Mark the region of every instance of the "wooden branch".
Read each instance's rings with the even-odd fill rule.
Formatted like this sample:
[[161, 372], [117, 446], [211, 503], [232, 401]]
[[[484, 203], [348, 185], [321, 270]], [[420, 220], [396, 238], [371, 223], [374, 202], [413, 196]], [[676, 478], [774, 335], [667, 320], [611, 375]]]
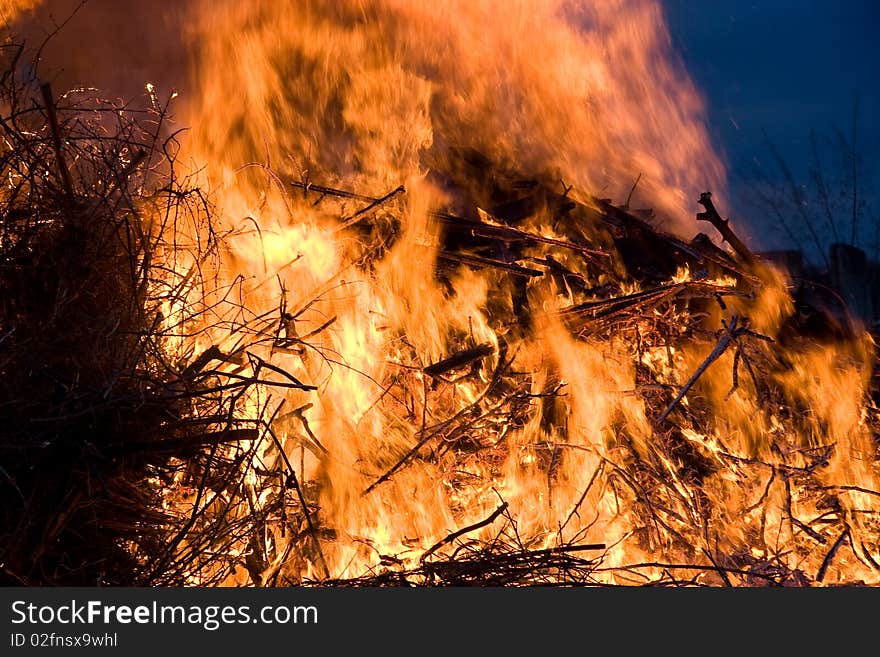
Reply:
[[513, 227], [493, 224], [464, 218], [441, 212], [434, 212], [429, 215], [447, 225], [468, 231], [474, 236], [507, 241], [519, 241], [533, 243], [542, 243], [556, 246], [579, 253], [589, 259], [601, 258], [606, 260], [612, 257], [608, 253], [566, 240], [562, 240], [524, 231]]
[[589, 544], [566, 545], [558, 547], [535, 550], [525, 550], [519, 553], [514, 553], [511, 555], [502, 555], [502, 558], [509, 557], [542, 558], [547, 556], [585, 551], [595, 551], [607, 549], [607, 545], [603, 543]]
[[227, 429], [211, 433], [152, 441], [128, 441], [114, 449], [107, 450], [114, 455], [151, 454], [161, 453], [181, 455], [194, 453], [205, 447], [236, 442], [256, 440], [259, 436], [259, 432], [252, 428], [240, 428], [236, 429]]
[[530, 278], [543, 276], [544, 272], [534, 269], [524, 267], [515, 263], [509, 263], [504, 261], [471, 254], [464, 254], [450, 251], [440, 250], [437, 254], [437, 258], [450, 262], [482, 268], [487, 267], [502, 270], [518, 276]]
[[699, 203], [704, 206], [705, 212], [698, 213], [696, 216], [698, 220], [709, 222], [718, 230], [724, 240], [729, 243], [734, 250], [742, 259], [746, 264], [752, 266], [755, 262], [755, 257], [729, 226], [729, 220], [723, 219], [717, 211], [711, 199], [711, 192], [705, 192], [700, 195]]
[[824, 558], [822, 563], [816, 576], [816, 581], [822, 583], [828, 568], [837, 552], [849, 534], [849, 527], [846, 527], [840, 535]]
[[50, 83], [46, 82], [41, 85], [41, 93], [45, 106], [52, 136], [53, 144], [60, 176], [67, 196], [72, 199], [74, 197], [72, 180], [62, 149], [63, 143]]
[[[249, 358], [256, 362], [258, 368], [266, 367], [265, 368], [282, 376], [288, 380], [288, 382], [267, 382], [271, 385], [300, 389], [306, 391], [312, 391], [317, 390], [316, 386], [303, 383], [287, 371], [279, 367], [274, 365], [254, 354], [250, 352], [246, 352]], [[257, 376], [255, 368], [255, 377]]]
[[295, 490], [306, 520], [308, 530], [316, 549], [325, 579], [330, 579], [330, 572], [324, 557], [319, 538], [316, 529], [313, 524], [310, 512], [295, 471], [289, 460], [281, 442], [271, 427], [272, 422], [277, 415], [284, 403], [283, 400], [266, 424], [266, 430], [271, 437], [285, 464], [289, 473], [288, 482]]
[[487, 386], [473, 402], [449, 418], [438, 423], [430, 428], [430, 433], [427, 427], [419, 432], [420, 438], [395, 464], [365, 489], [362, 495], [367, 495], [378, 486], [388, 480], [401, 468], [425, 445], [442, 431], [463, 417], [471, 413], [473, 409], [478, 407], [482, 400], [492, 392], [500, 382], [504, 373], [512, 363], [513, 359], [507, 360], [503, 349], [492, 378]]
[[340, 220], [341, 224], [334, 230], [340, 231], [360, 221], [368, 216], [375, 210], [398, 195], [406, 192], [405, 186], [399, 186], [384, 196], [373, 200], [366, 206], [355, 213], [350, 217], [345, 217]]
[[422, 371], [427, 375], [436, 377], [449, 371], [462, 368], [494, 352], [494, 345], [487, 343], [460, 351], [450, 356], [430, 365], [425, 367]]
[[626, 295], [593, 301], [586, 302], [560, 310], [559, 315], [564, 317], [588, 314], [595, 319], [606, 315], [613, 314], [632, 307], [639, 307], [646, 303], [653, 302], [672, 296], [685, 289], [688, 283], [671, 283]]
[[716, 346], [694, 373], [672, 401], [666, 408], [657, 420], [658, 425], [663, 422], [712, 363], [723, 355], [732, 342], [738, 321], [738, 317], [734, 314], [729, 326], [725, 327], [725, 331], [720, 337]]
[[558, 530], [557, 533], [561, 539], [562, 532], [574, 516], [578, 514], [578, 510], [579, 508], [586, 498], [595, 481], [601, 473], [604, 473], [605, 465], [605, 461], [600, 461], [599, 465], [595, 468], [591, 477], [587, 485], [583, 491], [580, 497]]
[[725, 569], [721, 568], [716, 561], [712, 555], [707, 549], [703, 548], [702, 551], [714, 566], [714, 570], [720, 575], [724, 582], [727, 587], [732, 588], [733, 585]]
[[316, 185], [309, 182], [289, 181], [290, 186], [302, 189], [306, 194], [313, 192], [325, 195], [373, 203], [378, 201], [378, 198], [339, 189]]
[[463, 535], [489, 525], [509, 507], [508, 502], [503, 502], [492, 514], [483, 520], [456, 531], [448, 535], [435, 544], [420, 556], [420, 562], [424, 562], [428, 557], [442, 547], [452, 542], [456, 539]]
[[192, 361], [181, 373], [180, 378], [183, 380], [189, 380], [204, 369], [207, 364], [212, 360], [225, 360], [226, 356], [216, 345], [212, 345]]
[[584, 292], [588, 292], [592, 288], [584, 276], [567, 268], [550, 254], [548, 253], [545, 258], [540, 258], [532, 256], [527, 258], [532, 262], [539, 264], [548, 268], [551, 275], [563, 282], [568, 287]]

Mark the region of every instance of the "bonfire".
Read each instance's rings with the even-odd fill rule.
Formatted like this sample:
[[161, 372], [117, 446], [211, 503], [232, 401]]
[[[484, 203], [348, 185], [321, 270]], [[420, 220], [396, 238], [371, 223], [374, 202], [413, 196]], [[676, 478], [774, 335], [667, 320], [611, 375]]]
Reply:
[[701, 99], [674, 56], [658, 5], [652, 2], [444, 3], [440, 8], [392, 2], [326, 4], [254, 2], [191, 2], [185, 50], [195, 63], [190, 88], [163, 92], [160, 79], [126, 102], [92, 88], [58, 88], [40, 57], [43, 48], [10, 34], [2, 45], [0, 82], [0, 491], [0, 570], [4, 582], [24, 585], [325, 586], [563, 585], [570, 586], [803, 586], [876, 584], [880, 575], [880, 420], [873, 337], [844, 307], [802, 295], [788, 272], [756, 253], [724, 213], [724, 171], [706, 133]]

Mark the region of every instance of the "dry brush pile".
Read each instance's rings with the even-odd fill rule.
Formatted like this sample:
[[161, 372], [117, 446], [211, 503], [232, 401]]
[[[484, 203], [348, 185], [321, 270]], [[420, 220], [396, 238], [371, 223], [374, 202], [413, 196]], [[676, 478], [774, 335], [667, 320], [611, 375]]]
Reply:
[[219, 446], [256, 437], [259, 423], [241, 414], [240, 396], [257, 381], [250, 373], [219, 381], [207, 367], [211, 355], [192, 354], [194, 333], [212, 309], [205, 302], [212, 281], [201, 273], [210, 269], [218, 238], [211, 228], [211, 208], [203, 193], [178, 174], [175, 158], [179, 144], [168, 118], [168, 105], [150, 92], [145, 102], [130, 105], [102, 98], [95, 89], [73, 90], [59, 96], [37, 79], [27, 51], [20, 44], [5, 43], [0, 50], [0, 290], [0, 571], [5, 584], [34, 585], [181, 585], [196, 571], [204, 582], [223, 579], [228, 569], [223, 541], [235, 541], [240, 527], [224, 525], [223, 531], [200, 516], [204, 505], [197, 500], [190, 513], [169, 510], [168, 489], [192, 484], [209, 503], [216, 490], [240, 485], [240, 463]]

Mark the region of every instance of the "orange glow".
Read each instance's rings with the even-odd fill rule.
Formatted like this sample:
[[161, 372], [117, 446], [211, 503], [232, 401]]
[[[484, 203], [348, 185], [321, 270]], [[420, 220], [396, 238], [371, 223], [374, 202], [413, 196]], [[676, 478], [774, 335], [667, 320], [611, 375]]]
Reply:
[[4, 0], [0, 5], [0, 21], [6, 21], [11, 22], [41, 4], [42, 0]]
[[[501, 166], [624, 200], [638, 175], [637, 201], [655, 210], [669, 228], [688, 238], [696, 232], [693, 200], [700, 189], [724, 192], [724, 172], [703, 127], [703, 103], [673, 53], [658, 2], [647, 1], [547, 2], [402, 2], [281, 3], [257, 0], [248, 3], [205, 1], [194, 14], [190, 35], [198, 45], [194, 92], [184, 96], [192, 127], [191, 158], [202, 163], [230, 224], [251, 216], [262, 230], [230, 239], [226, 276], [244, 275], [251, 282], [246, 303], [256, 312], [277, 304], [277, 276], [292, 308], [312, 302], [296, 329], [303, 335], [335, 317], [334, 324], [311, 339], [315, 353], [273, 355], [276, 363], [319, 388], [318, 394], [295, 393], [288, 408], [311, 402], [307, 420], [327, 452], [306, 451], [304, 479], [316, 485], [319, 523], [335, 533], [321, 544], [331, 577], [354, 577], [376, 567], [385, 554], [407, 565], [447, 534], [485, 519], [503, 498], [529, 548], [548, 548], [571, 540], [612, 545], [605, 557], [607, 567], [664, 560], [705, 561], [701, 551], [721, 544], [743, 570], [772, 558], [766, 545], [803, 543], [781, 509], [787, 504], [779, 475], [768, 485], [773, 469], [798, 456], [788, 450], [834, 444], [838, 452], [821, 479], [829, 486], [870, 484], [877, 478], [867, 457], [871, 441], [860, 420], [865, 381], [859, 361], [841, 362], [836, 347], [810, 348], [777, 375], [775, 383], [790, 392], [790, 403], [808, 409], [804, 418], [782, 418], [762, 407], [749, 380], [730, 395], [733, 351], [725, 353], [681, 404], [711, 411], [683, 421], [682, 443], [714, 463], [694, 494], [695, 479], [666, 450], [639, 394], [631, 336], [580, 340], [552, 317], [575, 300], [572, 293], [549, 287], [544, 278], [529, 283], [529, 302], [544, 313], [529, 332], [508, 331], [512, 308], [497, 303], [511, 283], [499, 273], [459, 268], [445, 289], [434, 274], [441, 230], [431, 213], [459, 201], [437, 186], [436, 172], [459, 182], [467, 174], [458, 152], [473, 148]], [[358, 202], [344, 202], [336, 217], [282, 182], [306, 179], [379, 196], [402, 183], [408, 192], [390, 206], [401, 223], [396, 242], [366, 270], [356, 265], [367, 247], [355, 231], [338, 230], [339, 219], [357, 210]], [[565, 395], [553, 401], [532, 399], [528, 422], [520, 426], [492, 426], [491, 378], [505, 357], [533, 395], [560, 384]], [[641, 363], [661, 385], [679, 388], [714, 346], [704, 342], [668, 350], [662, 344], [643, 352]], [[791, 309], [783, 278], [771, 272], [757, 300], [732, 304], [750, 317], [755, 330], [774, 338]], [[432, 380], [420, 369], [475, 343], [492, 345], [478, 376]], [[664, 529], [647, 521], [645, 501], [632, 471], [632, 453], [666, 477]], [[787, 556], [789, 568], [817, 572], [825, 552], [808, 547]], [[794, 515], [809, 521], [817, 500], [791, 500]], [[606, 581], [626, 583], [661, 572], [643, 568], [638, 576], [609, 572]], [[852, 492], [845, 504], [876, 509], [879, 500]], [[467, 536], [490, 540], [504, 523], [497, 521]], [[750, 510], [767, 486], [764, 520]], [[289, 577], [321, 577], [315, 562]], [[302, 429], [290, 426], [285, 438], [293, 450]], [[680, 270], [671, 283], [690, 281], [691, 272]], [[422, 447], [397, 470], [394, 466], [420, 443]], [[468, 432], [482, 449], [464, 448]], [[583, 498], [585, 486], [595, 472], [598, 479]], [[532, 228], [551, 235], [535, 216]], [[709, 323], [720, 330], [720, 312]]]
[[[772, 268], [761, 269], [747, 295], [731, 275], [710, 279], [683, 266], [663, 283], [673, 291], [706, 285], [708, 304], [681, 302], [641, 307], [625, 327], [571, 328], [566, 311], [601, 297], [588, 291], [615, 281], [586, 267], [584, 258], [547, 241], [526, 247], [516, 266], [530, 267], [550, 254], [586, 282], [580, 289], [545, 274], [522, 284], [528, 320], [515, 308], [514, 276], [490, 267], [444, 266], [442, 213], [467, 209], [487, 223], [504, 226], [490, 211], [493, 175], [535, 179], [548, 188], [573, 185], [572, 197], [590, 207], [593, 193], [623, 205], [638, 178], [630, 206], [652, 208], [662, 228], [687, 240], [701, 230], [693, 216], [699, 191], [725, 196], [725, 172], [706, 131], [704, 104], [674, 50], [657, 0], [506, 0], [283, 2], [275, 0], [202, 0], [190, 10], [185, 36], [194, 46], [189, 89], [182, 89], [178, 106], [191, 130], [184, 149], [204, 189], [211, 189], [224, 242], [218, 289], [237, 281], [235, 301], [254, 317], [272, 316], [282, 300], [287, 313], [247, 349], [318, 390], [261, 390], [247, 401], [255, 413], [285, 403], [273, 426], [315, 510], [322, 557], [294, 543], [295, 560], [284, 550], [300, 532], [273, 528], [277, 558], [267, 567], [293, 582], [324, 578], [351, 578], [388, 567], [415, 567], [424, 552], [455, 531], [480, 523], [505, 501], [505, 513], [462, 539], [503, 542], [536, 551], [574, 544], [605, 544], [594, 580], [608, 584], [670, 581], [662, 563], [701, 565], [674, 577], [721, 585], [720, 567], [739, 574], [734, 584], [762, 584], [775, 567], [823, 581], [880, 581], [877, 521], [880, 481], [873, 437], [867, 423], [871, 340], [783, 342], [793, 311], [789, 280]], [[609, 271], [623, 271], [617, 252], [587, 225], [560, 225], [542, 209], [516, 227], [561, 242], [576, 229], [612, 254]], [[223, 327], [242, 307], [218, 304], [194, 352], [215, 344], [228, 354], [242, 338]], [[309, 182], [374, 197], [405, 187], [360, 224], [356, 215], [368, 202], [304, 192]], [[466, 366], [432, 375], [428, 366], [477, 346], [485, 350]], [[726, 337], [730, 344], [678, 401], [668, 404]], [[247, 465], [254, 471], [286, 466], [269, 448]], [[844, 523], [854, 546], [824, 563]], [[646, 286], [623, 276], [615, 297], [638, 293]], [[672, 343], [655, 330], [663, 322], [683, 327]], [[283, 347], [264, 337], [277, 329], [289, 339]], [[466, 154], [476, 152], [492, 163], [481, 169]]]

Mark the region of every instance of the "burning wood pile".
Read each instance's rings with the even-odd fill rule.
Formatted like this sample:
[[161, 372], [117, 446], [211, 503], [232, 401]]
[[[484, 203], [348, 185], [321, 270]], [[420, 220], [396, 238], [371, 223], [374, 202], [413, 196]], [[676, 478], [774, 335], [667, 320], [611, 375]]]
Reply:
[[[348, 585], [491, 584], [627, 584], [808, 585], [823, 583], [842, 544], [857, 552], [840, 494], [877, 495], [875, 490], [828, 478], [842, 428], [791, 385], [793, 378], [808, 388], [826, 375], [800, 368], [810, 361], [866, 382], [873, 358], [869, 343], [841, 307], [813, 306], [802, 298], [796, 310], [786, 276], [755, 257], [719, 215], [708, 192], [701, 195], [699, 218], [718, 230], [734, 252], [719, 248], [703, 233], [687, 243], [654, 228], [641, 213], [589, 196], [577, 202], [561, 180], [557, 192], [537, 181], [504, 177], [478, 157], [477, 175], [505, 186], [491, 190], [501, 201], [484, 211], [476, 204], [462, 214], [433, 213], [442, 228], [435, 269], [438, 279], [454, 291], [450, 280], [463, 269], [486, 272], [501, 293], [491, 320], [497, 346], [462, 334], [456, 350], [436, 362], [424, 363], [411, 350], [400, 365], [410, 373], [392, 376], [385, 393], [400, 385], [399, 398], [422, 396], [422, 418], [414, 443], [362, 491], [368, 497], [415, 463], [429, 461], [449, 472], [451, 490], [467, 489], [475, 475], [502, 483], [512, 457], [519, 468], [541, 474], [535, 501], [562, 513], [541, 540], [523, 536], [505, 498], [497, 489], [498, 506], [482, 520], [453, 531], [421, 553], [415, 566], [384, 553], [368, 575], [329, 582]], [[568, 387], [580, 385], [566, 376], [560, 362], [538, 386], [533, 373], [517, 366], [517, 355], [537, 333], [579, 345], [616, 345], [589, 375], [609, 378], [610, 368], [632, 369], [634, 386], [610, 394], [631, 399], [644, 412], [644, 435], [628, 433], [625, 408], [614, 409], [615, 433], [601, 429], [608, 453], [574, 475], [582, 485], [568, 507], [553, 505], [557, 478], [578, 451], [591, 452], [573, 424]], [[403, 192], [402, 188], [376, 199], [294, 180], [291, 185], [322, 203], [342, 198], [362, 204], [357, 210], [332, 209], [347, 228], [360, 230], [367, 267], [398, 235], [398, 213], [388, 207]], [[589, 508], [606, 495], [638, 525], [601, 543], [583, 541], [602, 512]], [[464, 382], [474, 382], [477, 398], [441, 420], [429, 423], [424, 416]], [[637, 540], [646, 561], [610, 565], [608, 556], [620, 540]], [[848, 429], [864, 422], [864, 451], [876, 462], [877, 414], [871, 410]], [[737, 525], [745, 541], [737, 550], [713, 523]], [[542, 288], [569, 300], [562, 308], [548, 312], [540, 301]], [[750, 544], [766, 532], [769, 521], [776, 527], [778, 546]], [[712, 489], [721, 480], [740, 497], [741, 507]], [[649, 559], [657, 551], [691, 555], [678, 563]], [[871, 530], [863, 536], [862, 558], [873, 560]], [[761, 416], [736, 417], [743, 402]], [[533, 442], [511, 438], [532, 429]], [[417, 421], [419, 403], [413, 402], [409, 416]], [[801, 567], [787, 566], [793, 553]], [[743, 441], [743, 428], [757, 432]], [[591, 394], [609, 396], [598, 386]]]
[[[711, 192], [693, 191], [693, 208], [704, 232], [688, 238], [662, 227], [689, 223], [658, 190], [660, 215], [631, 206], [643, 183], [638, 175], [622, 199], [598, 198], [551, 167], [437, 138], [437, 147], [402, 140], [433, 166], [373, 175], [351, 161], [400, 153], [376, 147], [378, 129], [365, 129], [335, 169], [291, 159], [228, 169], [212, 160], [210, 178], [179, 155], [231, 154], [230, 142], [200, 137], [191, 153], [152, 86], [144, 110], [102, 100], [87, 89], [58, 95], [22, 73], [22, 48], [7, 45], [0, 101], [0, 280], [6, 293], [0, 306], [0, 486], [3, 498], [0, 568], [7, 583], [42, 584], [431, 586], [468, 585], [807, 586], [877, 583], [880, 573], [880, 420], [874, 342], [839, 306], [799, 293], [788, 275], [753, 254], [719, 212]], [[235, 131], [247, 122], [229, 112]], [[380, 66], [383, 81], [400, 73]]]

